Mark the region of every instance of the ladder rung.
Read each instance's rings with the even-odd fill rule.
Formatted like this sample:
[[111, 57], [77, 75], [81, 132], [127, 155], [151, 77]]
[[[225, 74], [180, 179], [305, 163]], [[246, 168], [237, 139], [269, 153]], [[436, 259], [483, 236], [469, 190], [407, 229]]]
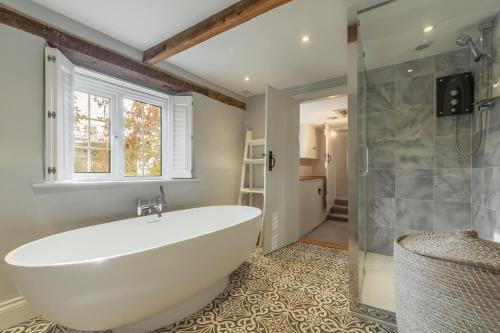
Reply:
[[250, 164], [261, 164], [265, 163], [265, 159], [245, 159], [245, 163]]
[[258, 145], [264, 145], [265, 143], [265, 139], [254, 139], [252, 140], [248, 140], [247, 143], [249, 145], [255, 146]]
[[264, 192], [264, 188], [243, 188], [242, 187], [241, 192], [246, 193], [254, 193], [263, 194]]

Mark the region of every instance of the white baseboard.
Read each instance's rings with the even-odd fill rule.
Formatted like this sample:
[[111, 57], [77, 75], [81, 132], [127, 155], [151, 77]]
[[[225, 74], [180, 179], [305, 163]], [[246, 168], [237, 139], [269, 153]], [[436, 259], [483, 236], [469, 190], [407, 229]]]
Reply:
[[27, 303], [25, 299], [21, 297], [17, 297], [0, 303], [0, 330], [6, 329], [12, 326], [30, 319], [36, 316], [34, 311], [31, 306]]

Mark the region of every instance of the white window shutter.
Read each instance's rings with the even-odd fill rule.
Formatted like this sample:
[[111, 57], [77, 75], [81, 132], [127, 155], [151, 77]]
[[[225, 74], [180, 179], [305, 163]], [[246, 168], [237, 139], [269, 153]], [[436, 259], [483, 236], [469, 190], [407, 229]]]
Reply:
[[72, 175], [73, 165], [73, 94], [74, 66], [60, 51], [54, 48], [46, 47], [45, 50], [45, 141], [45, 175], [46, 181], [57, 181], [70, 179]]
[[193, 100], [192, 96], [171, 96], [170, 111], [169, 115], [170, 121], [170, 132], [169, 157], [169, 164], [168, 173], [170, 178], [192, 178], [192, 131], [193, 109]]

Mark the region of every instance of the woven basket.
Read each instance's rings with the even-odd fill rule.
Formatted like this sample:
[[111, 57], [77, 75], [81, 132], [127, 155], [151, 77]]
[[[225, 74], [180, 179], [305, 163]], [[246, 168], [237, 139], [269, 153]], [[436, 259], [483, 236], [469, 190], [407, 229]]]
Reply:
[[473, 230], [452, 235], [433, 233], [422, 233], [399, 237], [395, 242], [394, 250], [396, 309], [398, 329], [399, 333], [461, 333], [500, 332], [500, 244], [479, 239]]

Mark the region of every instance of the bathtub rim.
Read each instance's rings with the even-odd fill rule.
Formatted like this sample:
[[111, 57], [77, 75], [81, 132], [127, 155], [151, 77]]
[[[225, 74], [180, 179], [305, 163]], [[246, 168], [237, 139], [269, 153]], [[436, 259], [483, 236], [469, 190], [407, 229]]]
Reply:
[[126, 252], [114, 255], [105, 256], [97, 258], [78, 260], [67, 262], [47, 264], [34, 264], [18, 263], [12, 258], [17, 252], [30, 245], [61, 234], [69, 233], [103, 224], [112, 223], [139, 218], [151, 218], [153, 223], [156, 215], [151, 215], [139, 217], [134, 217], [101, 223], [95, 225], [78, 228], [50, 235], [40, 238], [22, 245], [8, 252], [4, 257], [4, 261], [9, 267], [26, 268], [44, 268], [64, 266], [77, 265], [82, 264], [101, 263], [105, 261], [127, 256], [155, 250], [168, 245], [174, 245], [183, 242], [197, 239], [206, 235], [210, 235], [233, 227], [240, 224], [245, 223], [262, 216], [262, 210], [259, 208], [251, 206], [231, 205], [213, 205], [211, 206], [203, 206], [165, 212], [162, 214], [167, 214], [173, 212], [180, 212], [198, 209], [214, 207], [218, 207], [222, 208], [227, 207], [241, 207], [248, 208], [255, 211], [256, 215], [242, 222], [221, 228], [212, 231], [187, 238], [173, 241], [169, 243], [149, 247], [139, 250]]

